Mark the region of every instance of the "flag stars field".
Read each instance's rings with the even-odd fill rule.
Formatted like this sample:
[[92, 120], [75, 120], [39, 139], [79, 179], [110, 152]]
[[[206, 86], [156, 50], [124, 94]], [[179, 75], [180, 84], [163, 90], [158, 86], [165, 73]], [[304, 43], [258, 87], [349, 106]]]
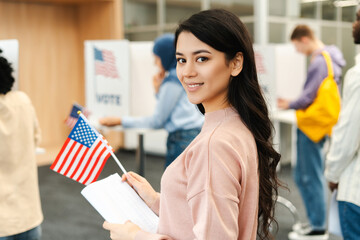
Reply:
[[70, 138], [83, 144], [89, 147], [96, 141], [97, 137], [96, 135], [89, 126], [88, 127], [84, 121], [85, 120], [80, 119], [79, 126], [77, 129], [75, 126], [73, 133], [74, 134], [70, 134], [71, 136]]

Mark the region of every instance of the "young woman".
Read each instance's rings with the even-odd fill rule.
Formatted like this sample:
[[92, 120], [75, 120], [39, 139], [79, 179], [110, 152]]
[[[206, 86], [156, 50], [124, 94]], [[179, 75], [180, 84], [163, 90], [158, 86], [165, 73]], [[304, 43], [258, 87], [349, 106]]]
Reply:
[[198, 105], [199, 109], [205, 114], [205, 121], [201, 132], [185, 150], [166, 170], [161, 181], [161, 194], [154, 191], [145, 179], [134, 173], [123, 176], [135, 189], [153, 211], [159, 215], [158, 234], [147, 233], [131, 222], [120, 224], [103, 223], [104, 228], [110, 230], [112, 239], [232, 239], [255, 240], [257, 235], [262, 239], [270, 239], [269, 225], [273, 220], [274, 205], [277, 194], [278, 181], [275, 170], [281, 156], [272, 148], [272, 125], [269, 119], [267, 107], [261, 92], [257, 78], [254, 56], [251, 39], [244, 25], [237, 16], [224, 10], [208, 10], [195, 14], [178, 26], [175, 36], [177, 63], [177, 74], [191, 102]]

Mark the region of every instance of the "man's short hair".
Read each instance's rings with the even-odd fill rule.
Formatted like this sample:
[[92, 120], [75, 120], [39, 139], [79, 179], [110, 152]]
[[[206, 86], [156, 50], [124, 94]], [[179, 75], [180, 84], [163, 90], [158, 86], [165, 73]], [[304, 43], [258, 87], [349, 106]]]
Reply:
[[295, 40], [301, 40], [302, 37], [307, 37], [311, 39], [314, 39], [314, 34], [311, 28], [306, 25], [297, 25], [295, 29], [293, 31], [290, 38], [292, 41]]

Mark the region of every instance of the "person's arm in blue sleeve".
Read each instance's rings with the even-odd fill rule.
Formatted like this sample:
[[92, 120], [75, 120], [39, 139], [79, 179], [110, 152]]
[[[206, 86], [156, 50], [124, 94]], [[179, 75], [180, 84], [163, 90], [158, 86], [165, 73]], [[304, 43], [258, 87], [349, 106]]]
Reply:
[[181, 95], [183, 90], [182, 86], [176, 83], [172, 82], [165, 82], [161, 87], [157, 95], [157, 101], [154, 113], [151, 117], [133, 117], [127, 116], [122, 118], [122, 124], [124, 128], [152, 128], [156, 129], [163, 128], [165, 124], [169, 118]]

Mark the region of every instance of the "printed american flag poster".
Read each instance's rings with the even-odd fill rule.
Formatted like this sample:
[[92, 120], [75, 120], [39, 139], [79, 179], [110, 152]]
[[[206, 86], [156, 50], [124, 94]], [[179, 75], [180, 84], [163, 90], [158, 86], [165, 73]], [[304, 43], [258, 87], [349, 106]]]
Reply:
[[93, 41], [87, 40], [84, 45], [85, 49], [85, 103], [86, 107], [91, 113], [91, 119], [95, 120], [105, 116], [119, 116], [129, 115], [130, 101], [130, 44], [128, 40], [97, 40]]
[[80, 114], [78, 120], [64, 144], [62, 148], [51, 167], [52, 170], [81, 183], [87, 185], [95, 181], [101, 172], [108, 158], [111, 154], [112, 148], [103, 137], [103, 136], [90, 126], [84, 115]]
[[115, 79], [119, 78], [119, 76], [116, 65], [116, 59], [112, 51], [108, 50], [101, 50], [95, 47], [94, 46], [95, 66], [95, 73], [96, 75], [100, 75], [111, 78], [115, 78]]

